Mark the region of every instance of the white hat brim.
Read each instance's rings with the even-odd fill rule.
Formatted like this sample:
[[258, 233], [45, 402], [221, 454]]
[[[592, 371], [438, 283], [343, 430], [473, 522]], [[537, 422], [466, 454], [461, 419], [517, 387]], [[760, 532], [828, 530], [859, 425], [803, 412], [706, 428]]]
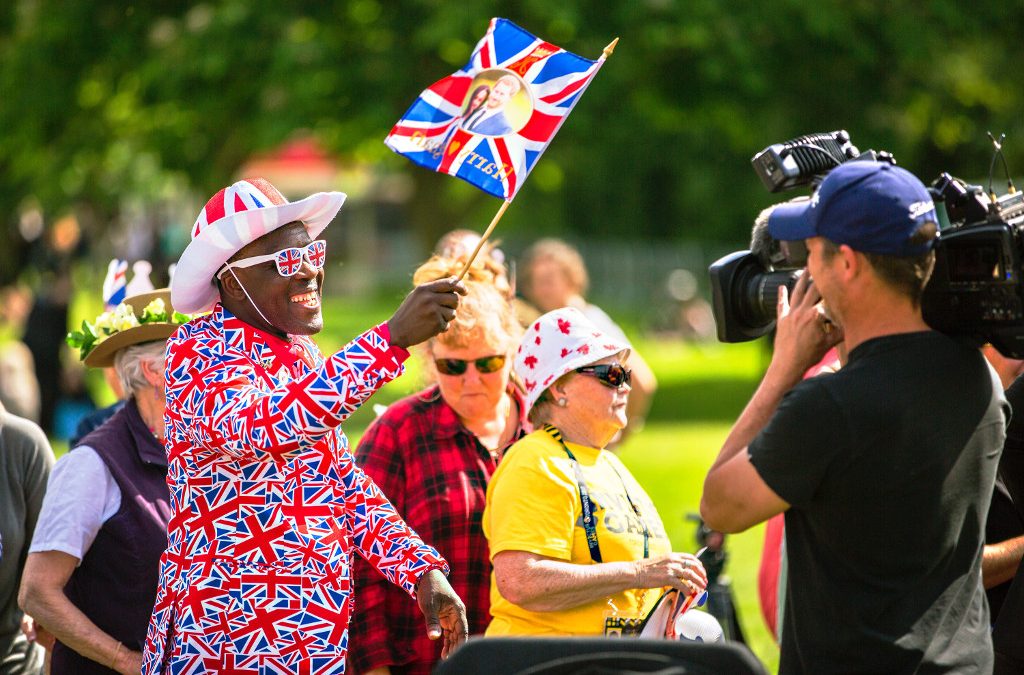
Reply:
[[315, 239], [335, 217], [346, 199], [346, 194], [339, 192], [319, 192], [299, 201], [253, 209], [229, 215], [209, 224], [188, 245], [178, 261], [171, 284], [171, 301], [177, 311], [190, 314], [205, 311], [211, 308], [219, 296], [214, 276], [227, 260], [246, 245], [286, 224], [298, 221], [303, 223], [311, 238]]
[[[627, 360], [631, 350], [630, 345], [614, 341], [609, 348], [595, 349], [585, 355], [581, 355], [571, 360], [562, 363], [560, 369], [555, 371], [549, 385], [525, 396], [523, 415], [528, 415], [533, 406], [543, 393], [559, 378], [579, 368], [593, 364], [605, 358], [624, 352], [623, 361]], [[523, 378], [523, 374], [517, 371], [517, 375]]]

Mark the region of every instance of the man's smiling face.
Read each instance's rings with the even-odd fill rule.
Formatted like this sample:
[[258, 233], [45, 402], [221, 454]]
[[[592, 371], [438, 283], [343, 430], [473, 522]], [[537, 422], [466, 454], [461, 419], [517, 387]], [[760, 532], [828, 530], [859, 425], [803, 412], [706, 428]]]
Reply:
[[[245, 268], [234, 268], [224, 275], [234, 274], [260, 310], [236, 311], [237, 315], [248, 323], [278, 335], [310, 335], [320, 332], [323, 327], [321, 308], [322, 285], [324, 277], [324, 269], [316, 270], [304, 256], [299, 270], [293, 277], [280, 276], [275, 261], [269, 261]], [[301, 222], [292, 222], [269, 233], [242, 248], [231, 260], [275, 253], [286, 248], [304, 248], [312, 242], [305, 227]], [[269, 327], [260, 316], [260, 312], [270, 323]], [[241, 303], [248, 305], [244, 298]]]

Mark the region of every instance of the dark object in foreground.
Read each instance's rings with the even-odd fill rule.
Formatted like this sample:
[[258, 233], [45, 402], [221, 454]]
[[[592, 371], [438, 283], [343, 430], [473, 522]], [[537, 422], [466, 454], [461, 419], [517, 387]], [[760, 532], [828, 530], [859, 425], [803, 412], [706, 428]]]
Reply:
[[472, 638], [448, 660], [441, 663], [434, 671], [434, 675], [460, 675], [470, 673], [486, 673], [490, 675], [558, 675], [657, 673], [661, 675], [733, 674], [738, 675], [765, 675], [765, 669], [745, 646], [727, 643], [707, 644], [683, 641], [637, 639], [591, 638], [503, 638]]

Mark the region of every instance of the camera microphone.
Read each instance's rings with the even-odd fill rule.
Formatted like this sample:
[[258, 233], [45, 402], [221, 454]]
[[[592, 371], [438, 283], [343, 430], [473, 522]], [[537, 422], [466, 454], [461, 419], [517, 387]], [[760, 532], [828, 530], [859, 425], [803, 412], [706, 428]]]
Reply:
[[751, 234], [750, 252], [764, 262], [770, 264], [771, 260], [771, 252], [773, 247], [774, 241], [768, 231], [768, 220], [767, 215], [772, 209], [766, 209], [758, 217], [754, 223]]

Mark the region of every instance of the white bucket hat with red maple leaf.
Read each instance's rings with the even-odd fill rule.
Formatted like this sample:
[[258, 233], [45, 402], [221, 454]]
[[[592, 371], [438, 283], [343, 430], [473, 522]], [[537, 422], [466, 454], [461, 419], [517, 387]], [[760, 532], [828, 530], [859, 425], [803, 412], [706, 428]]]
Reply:
[[514, 370], [522, 381], [526, 393], [524, 415], [528, 413], [542, 393], [560, 377], [578, 368], [589, 365], [609, 356], [624, 352], [623, 360], [628, 356], [629, 345], [616, 338], [601, 331], [579, 309], [567, 307], [549, 312], [541, 316], [527, 329], [514, 361]]

